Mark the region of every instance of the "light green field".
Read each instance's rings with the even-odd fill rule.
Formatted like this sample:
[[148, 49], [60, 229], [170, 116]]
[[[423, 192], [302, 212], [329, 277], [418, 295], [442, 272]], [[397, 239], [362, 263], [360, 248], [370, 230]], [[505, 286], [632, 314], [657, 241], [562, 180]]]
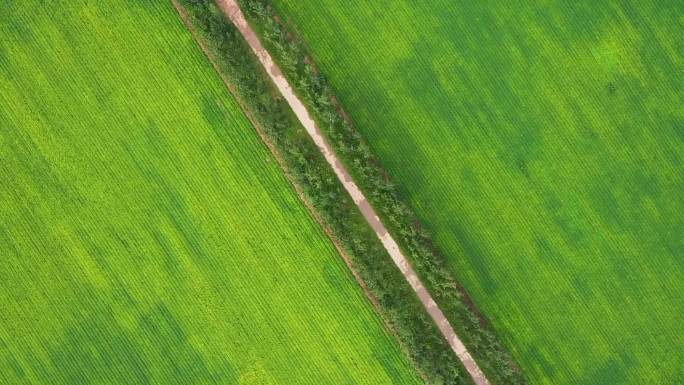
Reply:
[[4, 1], [0, 6], [0, 384], [9, 384], [364, 384], [415, 384], [417, 377], [324, 234], [307, 213], [267, 151], [186, 30], [169, 1], [141, 7], [137, 1], [75, 2]]
[[301, 32], [323, 72], [330, 78], [345, 108], [435, 238], [438, 247], [511, 350], [532, 384], [585, 385], [679, 384], [684, 375], [684, 159], [684, 1], [647, 2], [533, 2], [366, 0], [273, 0], [279, 12]]

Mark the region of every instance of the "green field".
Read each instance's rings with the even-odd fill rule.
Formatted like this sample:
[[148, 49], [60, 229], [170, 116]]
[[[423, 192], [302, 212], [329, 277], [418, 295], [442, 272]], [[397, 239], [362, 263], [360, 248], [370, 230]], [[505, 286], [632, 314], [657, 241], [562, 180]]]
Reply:
[[64, 2], [12, 1], [0, 3], [0, 383], [5, 384], [282, 384], [418, 384], [415, 372], [373, 310], [334, 248], [299, 200], [266, 149], [181, 22], [170, 2], [145, 3], [123, 0]]
[[509, 3], [453, 1], [274, 0], [279, 12], [302, 33], [323, 73], [329, 77], [345, 109], [424, 222], [453, 269], [509, 347], [531, 383], [560, 385], [677, 384], [684, 376], [684, 321], [684, 129], [684, 39], [684, 2], [553, 2]]

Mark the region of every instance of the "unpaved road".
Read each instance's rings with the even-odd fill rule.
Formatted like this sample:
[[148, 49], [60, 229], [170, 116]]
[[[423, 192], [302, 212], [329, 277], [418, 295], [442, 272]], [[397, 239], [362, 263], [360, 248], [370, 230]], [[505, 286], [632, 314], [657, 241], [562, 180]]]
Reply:
[[479, 367], [465, 347], [444, 315], [421, 282], [406, 258], [400, 250], [397, 244], [378, 217], [370, 204], [337, 157], [303, 104], [296, 95], [279, 68], [272, 59], [253, 30], [249, 25], [235, 0], [217, 0], [218, 5], [237, 27], [256, 55], [268, 74], [290, 106], [327, 161], [333, 169], [335, 173], [381, 241], [385, 248], [401, 271], [438, 327], [477, 385], [489, 385], [488, 381]]

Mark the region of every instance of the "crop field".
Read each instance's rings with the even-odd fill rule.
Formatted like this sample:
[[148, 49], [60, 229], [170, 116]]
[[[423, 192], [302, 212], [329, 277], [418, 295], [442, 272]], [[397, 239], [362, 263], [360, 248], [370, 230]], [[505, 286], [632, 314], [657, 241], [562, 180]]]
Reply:
[[329, 77], [343, 106], [426, 225], [449, 264], [497, 330], [532, 384], [647, 384], [674, 385], [683, 378], [684, 347], [684, 215], [684, 41], [680, 38], [684, 23], [684, 2], [558, 2], [502, 4], [490, 2], [381, 0], [319, 1], [273, 0], [279, 14], [303, 35], [323, 73]]
[[14, 1], [0, 3], [0, 384], [149, 384], [418, 384], [416, 373], [371, 306], [326, 236], [311, 218], [267, 150], [181, 22], [170, 2], [147, 3], [123, 0], [66, 2]]

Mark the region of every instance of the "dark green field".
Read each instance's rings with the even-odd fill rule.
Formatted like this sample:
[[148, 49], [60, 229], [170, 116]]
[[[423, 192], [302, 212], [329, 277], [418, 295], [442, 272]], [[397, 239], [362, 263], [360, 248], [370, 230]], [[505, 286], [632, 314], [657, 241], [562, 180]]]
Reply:
[[563, 384], [677, 384], [683, 378], [684, 342], [684, 152], [684, 2], [581, 2], [509, 3], [453, 1], [274, 0], [277, 10], [302, 33], [324, 74], [330, 78], [345, 109], [424, 222], [452, 268], [505, 341], [532, 384]]
[[418, 384], [418, 375], [387, 331], [329, 240], [303, 206], [272, 157], [186, 29], [169, 1], [146, 3], [122, 0], [45, 2], [24, 0], [0, 2], [0, 384], [330, 384]]

